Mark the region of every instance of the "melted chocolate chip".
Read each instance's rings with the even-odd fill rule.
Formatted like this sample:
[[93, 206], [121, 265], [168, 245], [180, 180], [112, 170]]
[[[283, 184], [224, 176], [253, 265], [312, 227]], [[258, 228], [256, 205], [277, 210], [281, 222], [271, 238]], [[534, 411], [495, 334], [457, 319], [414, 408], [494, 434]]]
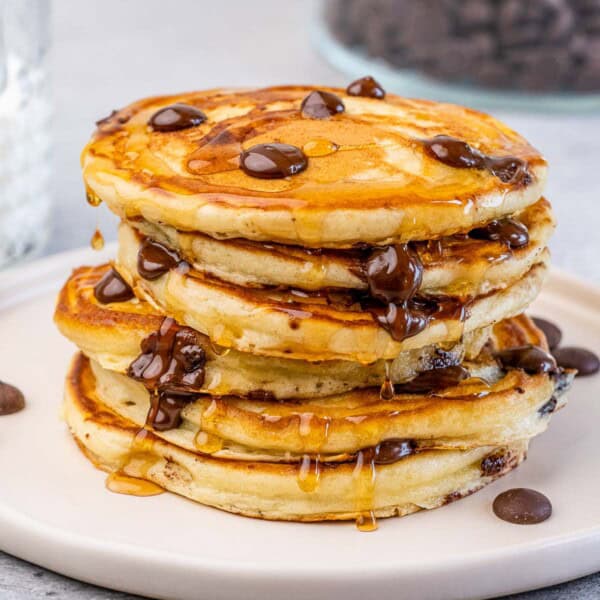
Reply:
[[395, 302], [402, 303], [412, 298], [418, 290], [422, 282], [423, 266], [417, 252], [407, 244], [399, 244], [375, 249], [365, 263], [365, 271], [370, 293], [372, 297], [387, 303]]
[[438, 135], [431, 139], [422, 141], [427, 153], [433, 158], [453, 168], [464, 168], [485, 169], [505, 183], [528, 184], [531, 179], [526, 162], [516, 157], [492, 157], [484, 154], [464, 141], [445, 135]]
[[537, 317], [532, 317], [535, 324], [545, 335], [550, 350], [552, 351], [558, 347], [562, 338], [562, 333], [559, 327], [555, 324], [545, 319]]
[[316, 90], [305, 97], [301, 104], [301, 112], [304, 117], [319, 119], [326, 119], [337, 114], [341, 114], [345, 111], [345, 107], [341, 99], [336, 95], [326, 91]]
[[123, 114], [116, 110], [112, 110], [110, 114], [103, 118], [96, 121], [96, 126], [104, 133], [111, 133], [120, 129], [122, 125], [128, 122], [131, 115]]
[[444, 135], [438, 135], [431, 139], [423, 141], [426, 152], [435, 159], [450, 167], [457, 168], [472, 168], [481, 169], [485, 168], [485, 162], [484, 155], [464, 141]]
[[150, 239], [145, 239], [139, 248], [137, 260], [137, 265], [138, 273], [144, 278], [151, 281], [157, 279], [179, 264], [181, 260], [177, 252], [158, 242]]
[[7, 383], [0, 381], [0, 416], [12, 414], [22, 410], [25, 406], [25, 399], [23, 393], [16, 387]]
[[366, 448], [360, 451], [363, 455], [364, 462], [370, 462], [376, 464], [391, 464], [397, 462], [403, 458], [413, 454], [417, 451], [417, 445], [415, 441], [410, 439], [390, 439], [384, 441], [377, 445], [372, 447]]
[[267, 179], [284, 178], [298, 173], [306, 169], [308, 163], [308, 159], [301, 149], [293, 145], [278, 143], [272, 143], [268, 144], [258, 144], [242, 152], [240, 158], [240, 167], [247, 175], [258, 178]]
[[389, 303], [384, 310], [377, 308], [370, 309], [373, 315], [378, 323], [389, 332], [393, 339], [400, 341], [416, 335], [425, 329], [431, 317], [431, 315], [423, 311], [419, 306], [409, 302], [400, 304]]
[[371, 76], [366, 76], [356, 80], [349, 84], [346, 90], [347, 94], [353, 96], [358, 96], [382, 99], [385, 97], [385, 91], [379, 83]]
[[486, 456], [481, 463], [481, 471], [483, 476], [494, 476], [498, 475], [504, 471], [507, 465], [506, 455], [503, 451], [498, 451]]
[[207, 116], [200, 110], [192, 106], [184, 104], [178, 103], [166, 107], [158, 111], [149, 119], [148, 124], [154, 131], [163, 132], [171, 132], [198, 126], [207, 120]]
[[402, 384], [395, 384], [394, 388], [397, 393], [416, 393], [418, 394], [429, 393], [433, 391], [457, 385], [462, 381], [470, 376], [469, 371], [462, 366], [457, 365], [434, 369], [420, 373], [412, 380]]
[[109, 115], [100, 119], [95, 122], [96, 126], [100, 127], [103, 125], [110, 123], [117, 114], [118, 112], [117, 110], [113, 109], [110, 113]]
[[171, 318], [166, 317], [163, 321], [159, 330], [151, 334], [141, 342], [142, 353], [130, 364], [127, 375], [141, 382], [148, 388], [152, 390], [156, 389], [178, 394], [199, 391], [204, 381], [206, 356], [205, 351], [201, 344], [201, 336], [191, 328], [180, 326]]
[[555, 412], [558, 402], [557, 397], [553, 397], [541, 406], [538, 410], [538, 414], [542, 417], [549, 415]]
[[594, 374], [600, 370], [600, 359], [596, 354], [586, 349], [578, 347], [563, 347], [553, 350], [554, 356], [559, 366], [566, 369], [577, 369], [577, 376], [585, 376]]
[[126, 302], [134, 297], [133, 290], [115, 269], [109, 269], [94, 287], [94, 295], [98, 302], [105, 304], [116, 302]]
[[271, 391], [262, 389], [250, 390], [247, 395], [248, 399], [255, 401], [262, 402], [274, 402], [276, 399], [275, 394]]
[[469, 237], [476, 239], [495, 241], [499, 241], [512, 249], [520, 248], [528, 244], [529, 240], [528, 228], [523, 223], [511, 218], [504, 218], [506, 219], [493, 220], [483, 227], [474, 229], [469, 232]]
[[520, 159], [512, 157], [493, 157], [485, 156], [485, 166], [492, 174], [500, 179], [504, 183], [517, 183], [525, 185], [531, 183], [531, 175], [529, 174], [526, 162]]
[[527, 374], [554, 373], [557, 369], [557, 364], [554, 357], [539, 347], [532, 345], [525, 345], [523, 346], [496, 352], [495, 355], [505, 369], [511, 368], [524, 370]]
[[184, 407], [195, 400], [198, 395], [187, 393], [177, 393], [161, 391], [153, 394], [151, 401], [151, 406], [146, 419], [146, 424], [151, 426], [158, 431], [164, 431], [176, 428], [182, 423], [181, 413]]
[[408, 244], [399, 244], [374, 249], [361, 267], [368, 285], [370, 297], [387, 305], [371, 307], [371, 312], [379, 324], [389, 331], [393, 338], [399, 341], [415, 335], [426, 327], [430, 317], [429, 312], [411, 300], [419, 289], [422, 279], [423, 267], [418, 255]]
[[493, 510], [497, 517], [510, 523], [527, 525], [540, 523], [548, 519], [552, 513], [552, 506], [550, 500], [544, 495], [534, 490], [525, 488], [515, 488], [506, 491], [497, 496], [493, 503]]

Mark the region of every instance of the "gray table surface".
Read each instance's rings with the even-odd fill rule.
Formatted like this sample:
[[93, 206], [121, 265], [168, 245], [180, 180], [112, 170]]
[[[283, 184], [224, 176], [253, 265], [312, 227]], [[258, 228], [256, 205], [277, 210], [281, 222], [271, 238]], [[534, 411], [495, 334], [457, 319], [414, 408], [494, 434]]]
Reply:
[[[107, 240], [115, 238], [115, 220], [104, 207], [92, 209], [85, 204], [78, 162], [79, 154], [97, 119], [132, 100], [147, 95], [226, 85], [260, 85], [280, 83], [321, 83], [345, 85], [346, 78], [329, 67], [314, 51], [307, 36], [314, 7], [313, 1], [298, 0], [208, 1], [188, 0], [86, 0], [55, 0], [52, 24], [54, 43], [51, 60], [55, 105], [54, 136], [55, 142], [53, 188], [55, 204], [48, 254], [87, 244], [98, 220]], [[600, 282], [600, 210], [598, 181], [595, 176], [600, 166], [600, 114], [579, 115], [495, 112], [544, 151], [552, 166], [548, 190], [560, 224], [552, 244], [554, 263], [591, 281]], [[9, 600], [50, 597], [89, 600], [134, 598], [129, 595], [108, 591], [65, 578], [0, 552], [0, 599]], [[600, 598], [600, 573], [566, 584], [515, 596], [524, 600], [557, 599], [589, 600]]]

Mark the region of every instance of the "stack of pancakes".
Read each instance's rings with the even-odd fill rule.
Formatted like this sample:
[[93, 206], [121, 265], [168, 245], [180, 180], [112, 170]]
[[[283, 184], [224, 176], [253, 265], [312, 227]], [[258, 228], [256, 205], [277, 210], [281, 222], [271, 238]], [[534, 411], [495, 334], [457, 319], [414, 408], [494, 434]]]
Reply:
[[570, 379], [547, 352], [546, 338], [523, 312], [538, 293], [548, 267], [547, 243], [555, 225], [550, 206], [542, 196], [547, 163], [521, 136], [489, 116], [457, 106], [388, 96], [377, 82], [365, 77], [347, 88], [280, 87], [245, 91], [217, 90], [141, 100], [103, 119], [81, 158], [90, 203], [104, 202], [121, 218], [118, 253], [114, 264], [77, 269], [63, 288], [56, 309], [57, 326], [80, 348], [66, 381], [65, 413], [71, 432], [88, 457], [116, 478], [139, 478], [202, 503], [245, 515], [300, 521], [356, 519], [363, 529], [373, 528], [378, 516], [403, 515], [459, 499], [510, 471], [524, 459], [530, 438], [545, 430]]

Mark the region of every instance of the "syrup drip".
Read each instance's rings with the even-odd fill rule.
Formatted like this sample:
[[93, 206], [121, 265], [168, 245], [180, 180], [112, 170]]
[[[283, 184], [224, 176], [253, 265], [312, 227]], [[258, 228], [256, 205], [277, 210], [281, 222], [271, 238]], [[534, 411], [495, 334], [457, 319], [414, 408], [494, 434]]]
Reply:
[[297, 483], [301, 490], [308, 493], [313, 492], [317, 489], [319, 483], [321, 470], [320, 467], [320, 454], [313, 457], [307, 454], [304, 454], [300, 462], [297, 478]]
[[163, 488], [150, 481], [126, 475], [120, 472], [113, 472], [107, 476], [105, 484], [107, 489], [115, 493], [138, 496], [142, 497], [147, 496], [159, 495], [165, 492]]
[[211, 340], [208, 341], [211, 350], [216, 356], [220, 357], [224, 357], [228, 355], [231, 351], [231, 348], [227, 348], [218, 344], [215, 343]]
[[356, 511], [359, 515], [356, 520], [356, 527], [361, 531], [367, 532], [376, 530], [378, 527], [376, 518], [373, 511], [374, 505], [375, 486], [377, 475], [375, 460], [374, 456], [367, 456], [367, 452], [359, 451], [356, 457], [356, 461], [353, 476], [355, 492], [356, 506]]
[[378, 526], [375, 514], [373, 511], [367, 511], [359, 516], [356, 520], [356, 527], [359, 531], [364, 532], [371, 532], [377, 530]]
[[394, 395], [394, 386], [391, 380], [390, 375], [391, 365], [391, 361], [387, 360], [385, 362], [385, 378], [380, 389], [380, 400], [389, 400], [393, 399]]
[[98, 227], [96, 229], [90, 241], [90, 245], [95, 251], [99, 251], [103, 249], [105, 244], [104, 237]]
[[[153, 452], [154, 443], [150, 433], [145, 429], [141, 429], [133, 438], [128, 454], [124, 458], [119, 469], [109, 474], [106, 480], [106, 486], [111, 492], [139, 496], [149, 496], [164, 493], [164, 489], [148, 479], [149, 471], [162, 459]], [[138, 478], [127, 474], [128, 469], [140, 474]]]
[[216, 436], [201, 430], [194, 436], [194, 445], [197, 450], [205, 454], [213, 454], [219, 451], [223, 448], [223, 442], [222, 438]]
[[320, 157], [332, 154], [338, 150], [338, 145], [331, 141], [323, 139], [314, 139], [316, 140], [311, 140], [305, 143], [302, 149], [305, 155], [309, 157]]
[[102, 201], [99, 196], [96, 195], [91, 189], [87, 189], [86, 192], [86, 199], [89, 205], [94, 207], [98, 207], [102, 202]]

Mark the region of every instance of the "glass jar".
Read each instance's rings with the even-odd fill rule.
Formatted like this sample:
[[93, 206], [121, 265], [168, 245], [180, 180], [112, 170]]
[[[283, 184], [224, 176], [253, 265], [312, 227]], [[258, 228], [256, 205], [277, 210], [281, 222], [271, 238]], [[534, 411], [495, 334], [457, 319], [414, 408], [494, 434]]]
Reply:
[[17, 259], [37, 253], [46, 241], [49, 229], [48, 221], [50, 204], [49, 186], [50, 174], [50, 108], [47, 59], [49, 43], [50, 0], [0, 0], [0, 268]]
[[337, 66], [351, 75], [369, 71], [388, 81], [388, 85], [407, 96], [406, 86], [440, 99], [463, 100], [470, 95], [484, 104], [529, 104], [539, 109], [541, 101], [551, 107], [572, 107], [574, 101], [583, 107], [600, 108], [600, 0], [324, 0], [319, 42], [327, 57]]

